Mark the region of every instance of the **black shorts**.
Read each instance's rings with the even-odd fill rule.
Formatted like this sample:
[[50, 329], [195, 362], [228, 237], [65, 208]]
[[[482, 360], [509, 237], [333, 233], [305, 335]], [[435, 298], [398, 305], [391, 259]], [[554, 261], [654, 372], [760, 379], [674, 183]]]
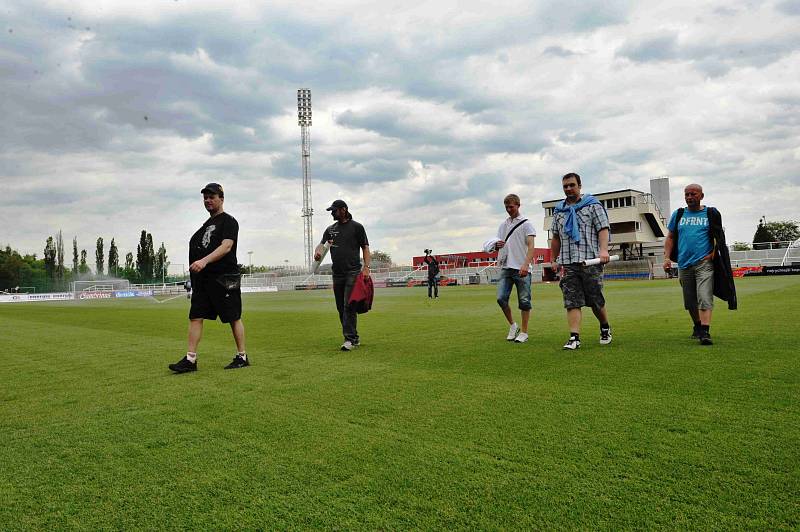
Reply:
[[223, 323], [230, 323], [240, 319], [242, 310], [241, 293], [241, 288], [227, 289], [216, 280], [217, 275], [207, 276], [201, 275], [192, 275], [192, 289], [191, 306], [188, 319], [201, 319], [216, 320], [218, 316]]

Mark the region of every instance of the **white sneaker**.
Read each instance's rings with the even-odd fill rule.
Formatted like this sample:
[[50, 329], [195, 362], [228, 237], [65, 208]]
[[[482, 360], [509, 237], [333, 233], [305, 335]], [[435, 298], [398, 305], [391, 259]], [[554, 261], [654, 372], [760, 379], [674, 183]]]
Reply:
[[515, 323], [514, 323], [510, 326], [508, 334], [506, 338], [507, 341], [513, 341], [519, 332], [519, 328], [517, 324]]
[[346, 340], [342, 345], [340, 349], [343, 351], [352, 351], [354, 348], [354, 346], [350, 340]]
[[524, 343], [528, 341], [528, 334], [524, 332], [520, 332], [516, 337], [514, 341], [514, 342], [519, 343]]
[[568, 350], [575, 350], [579, 348], [581, 344], [580, 340], [579, 340], [574, 336], [570, 336], [570, 337], [566, 343], [564, 344], [563, 349]]
[[602, 329], [601, 327], [601, 333], [599, 343], [602, 345], [607, 345], [611, 343], [612, 341], [612, 336], [610, 327], [607, 329]]

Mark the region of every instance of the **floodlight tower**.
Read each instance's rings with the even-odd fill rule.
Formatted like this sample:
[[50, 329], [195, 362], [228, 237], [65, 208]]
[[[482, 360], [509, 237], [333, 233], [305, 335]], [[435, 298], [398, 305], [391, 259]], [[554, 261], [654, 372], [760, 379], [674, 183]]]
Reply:
[[309, 179], [310, 157], [310, 133], [309, 129], [312, 124], [311, 95], [311, 89], [297, 89], [298, 124], [301, 128], [301, 148], [303, 204], [301, 216], [304, 220], [304, 248], [306, 268], [310, 271], [313, 263], [313, 233], [312, 222], [313, 212]]

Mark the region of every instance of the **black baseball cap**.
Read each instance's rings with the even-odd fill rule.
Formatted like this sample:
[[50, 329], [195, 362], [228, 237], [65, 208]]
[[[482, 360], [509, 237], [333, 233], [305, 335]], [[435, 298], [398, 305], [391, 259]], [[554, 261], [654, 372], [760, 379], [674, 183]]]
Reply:
[[342, 200], [341, 199], [337, 199], [331, 204], [332, 205], [325, 210], [330, 211], [331, 211], [335, 209], [342, 208], [343, 208], [347, 209], [348, 207], [346, 203]]
[[216, 183], [209, 183], [201, 190], [201, 194], [216, 194], [220, 196], [220, 197], [224, 197], [224, 193], [223, 188], [220, 184]]

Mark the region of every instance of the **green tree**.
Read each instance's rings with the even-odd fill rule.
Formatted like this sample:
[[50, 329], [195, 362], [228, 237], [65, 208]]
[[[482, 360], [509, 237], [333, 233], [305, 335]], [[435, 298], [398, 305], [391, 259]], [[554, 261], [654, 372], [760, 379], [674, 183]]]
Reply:
[[49, 236], [46, 241], [46, 245], [44, 249], [44, 265], [47, 278], [51, 281], [55, 280], [56, 260], [57, 250], [52, 236]]
[[28, 255], [22, 256], [16, 251], [11, 249], [9, 245], [4, 249], [0, 249], [0, 290], [16, 289], [18, 287], [34, 287], [40, 290], [46, 289], [49, 285], [43, 259], [37, 259], [35, 255]]
[[65, 255], [62, 232], [60, 229], [56, 238], [56, 277], [59, 282], [63, 282], [65, 277], [65, 272], [66, 268], [64, 263]]
[[134, 265], [134, 258], [132, 253], [128, 252], [125, 257], [125, 262], [124, 267], [122, 273], [122, 277], [129, 280], [136, 280], [138, 274], [136, 269]]
[[118, 249], [115, 243], [114, 237], [112, 239], [109, 246], [108, 257], [108, 274], [116, 276], [119, 274], [119, 258]]
[[733, 243], [733, 250], [736, 251], [747, 251], [751, 250], [751, 245], [745, 242], [737, 242], [739, 241]]
[[77, 243], [77, 239], [76, 235], [73, 239], [73, 276], [77, 277], [79, 270], [79, 259]]
[[788, 243], [792, 242], [800, 238], [800, 227], [797, 222], [789, 220], [784, 220], [782, 221], [778, 221], [765, 223], [764, 226], [768, 232], [772, 235], [775, 241], [781, 242], [785, 243], [780, 247], [786, 247]]
[[162, 279], [166, 277], [166, 272], [169, 265], [167, 258], [167, 253], [163, 241], [158, 251], [155, 256], [154, 263], [155, 264], [154, 271], [155, 276]]
[[148, 270], [147, 271], [147, 278], [152, 280], [155, 276], [155, 254], [152, 235], [148, 232], [146, 239], [146, 246]]
[[753, 237], [753, 249], [767, 249], [771, 246], [767, 243], [774, 242], [774, 235], [771, 234], [765, 224], [763, 217], [759, 222], [755, 233]]
[[104, 269], [104, 243], [102, 237], [98, 237], [96, 244], [96, 275], [103, 275]]
[[371, 261], [373, 268], [386, 268], [391, 267], [392, 263], [392, 258], [388, 253], [378, 250], [374, 251], [370, 251]]
[[0, 250], [0, 289], [4, 290], [13, 289], [22, 285], [22, 270], [25, 263], [19, 253], [11, 249], [9, 245], [4, 250]]
[[87, 252], [85, 249], [81, 250], [79, 270], [80, 275], [85, 275], [90, 273], [90, 269], [86, 262], [87, 256]]
[[149, 237], [145, 229], [141, 231], [139, 244], [137, 245], [136, 268], [139, 279], [143, 281], [152, 277], [152, 265], [148, 264], [149, 260], [148, 246], [147, 242]]

